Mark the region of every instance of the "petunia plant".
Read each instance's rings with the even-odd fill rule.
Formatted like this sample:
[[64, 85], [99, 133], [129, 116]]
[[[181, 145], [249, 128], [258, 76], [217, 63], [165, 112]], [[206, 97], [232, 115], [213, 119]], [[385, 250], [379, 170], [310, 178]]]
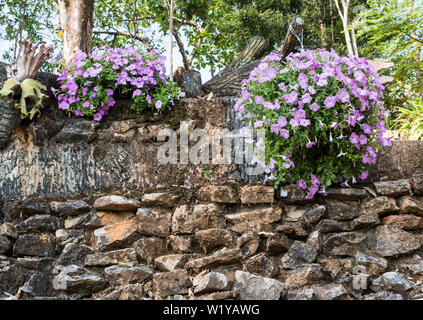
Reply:
[[351, 56], [341, 57], [333, 50], [329, 52], [318, 48], [317, 52], [309, 50], [287, 56], [286, 62], [282, 62], [280, 54], [274, 53], [269, 54], [243, 83], [242, 95], [234, 106], [239, 118], [244, 119], [248, 128], [258, 135], [253, 147], [259, 164], [264, 167], [266, 173], [265, 181], [277, 186], [287, 183], [295, 183], [307, 192], [310, 199], [317, 193], [325, 194], [325, 188], [334, 183], [341, 183], [345, 186], [368, 178], [368, 166], [376, 162], [378, 152], [381, 147], [391, 145], [390, 139], [384, 137], [386, 114], [382, 100], [384, 88], [373, 68], [365, 59]]
[[147, 109], [152, 109], [160, 112], [168, 109], [175, 104], [175, 101], [184, 95], [176, 84], [167, 79], [165, 75], [166, 70], [164, 65], [165, 57], [160, 55], [155, 51], [147, 53], [131, 47], [126, 49], [102, 47], [93, 51], [89, 56], [81, 51], [77, 52], [73, 61], [66, 66], [63, 72], [58, 78], [61, 88], [53, 91], [57, 97], [59, 109], [65, 110], [78, 116], [92, 116], [96, 121], [100, 121], [116, 103], [115, 97], [119, 95], [128, 96], [133, 99], [133, 108], [138, 114]]

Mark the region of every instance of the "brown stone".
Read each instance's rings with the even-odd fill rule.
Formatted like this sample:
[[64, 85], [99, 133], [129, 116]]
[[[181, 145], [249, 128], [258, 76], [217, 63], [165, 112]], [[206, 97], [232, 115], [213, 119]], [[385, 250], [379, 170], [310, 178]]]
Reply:
[[423, 218], [410, 214], [403, 214], [399, 215], [393, 215], [386, 217], [382, 220], [382, 223], [386, 225], [390, 225], [406, 230], [416, 230], [423, 229]]
[[414, 194], [418, 195], [423, 196], [423, 174], [416, 174], [412, 177], [411, 181], [413, 188], [413, 190]]
[[349, 225], [349, 230], [353, 230], [363, 228], [367, 228], [380, 224], [380, 222], [379, 215], [375, 213], [365, 213], [367, 214], [362, 214], [358, 217], [351, 221]]
[[254, 221], [262, 223], [271, 223], [277, 221], [281, 219], [282, 211], [280, 207], [275, 206], [273, 207], [263, 208], [251, 210], [243, 211], [233, 214], [225, 215], [225, 219], [234, 224], [237, 224], [247, 222]]
[[296, 269], [303, 266], [303, 265], [313, 263], [317, 255], [317, 248], [315, 244], [306, 242], [305, 243], [298, 241], [294, 241], [287, 253], [283, 256], [281, 260], [282, 266], [286, 269]]
[[130, 300], [143, 300], [142, 293], [143, 295], [143, 288], [142, 284], [131, 284], [124, 286], [112, 292], [105, 296], [100, 298], [100, 300], [125, 300], [123, 301]]
[[170, 208], [174, 207], [177, 203], [179, 198], [179, 196], [170, 193], [164, 192], [159, 192], [155, 193], [143, 194], [142, 200], [143, 204], [151, 206], [165, 207]]
[[170, 255], [166, 255], [155, 258], [155, 260], [154, 261], [157, 267], [164, 271], [174, 271], [175, 269], [184, 268], [185, 264], [191, 259], [195, 258], [198, 256], [191, 254], [172, 254]]
[[184, 236], [178, 236], [170, 235], [167, 240], [167, 244], [175, 251], [181, 253], [186, 253], [190, 251], [191, 249], [192, 242], [191, 237], [187, 236], [183, 237]]
[[186, 270], [179, 269], [172, 272], [157, 273], [153, 275], [152, 284], [152, 291], [158, 294], [167, 296], [171, 295], [182, 294], [188, 294], [188, 287], [192, 285], [191, 281]]
[[266, 244], [266, 251], [271, 255], [275, 256], [279, 255], [288, 251], [292, 244], [292, 240], [288, 239], [289, 238], [284, 235], [276, 234], [267, 239]]
[[233, 185], [227, 185], [219, 186], [213, 185], [209, 185], [203, 187], [198, 191], [197, 196], [199, 200], [220, 203], [239, 203], [239, 193]]
[[207, 300], [211, 301], [216, 300], [222, 300], [233, 299], [233, 291], [225, 291], [221, 292], [216, 292], [208, 294], [201, 295], [196, 298], [199, 300]]
[[389, 181], [375, 182], [374, 184], [378, 195], [394, 197], [403, 195], [407, 195], [411, 194], [412, 190], [412, 186], [409, 180], [407, 179], [402, 179], [404, 180]]
[[221, 216], [221, 210], [219, 206], [214, 204], [207, 204], [203, 205], [196, 205], [191, 209], [189, 206], [185, 205], [176, 208], [172, 218], [172, 233], [177, 234], [191, 234], [201, 230], [214, 227], [218, 228], [220, 227], [224, 227], [224, 220]]
[[206, 253], [218, 247], [226, 246], [227, 247], [233, 247], [234, 238], [231, 232], [225, 229], [220, 229], [212, 228], [214, 229], [201, 230], [195, 233], [195, 238]]
[[248, 272], [254, 274], [261, 276], [268, 277], [273, 277], [277, 274], [278, 270], [278, 268], [276, 264], [263, 253], [259, 253], [259, 254], [253, 256], [246, 261], [244, 262], [243, 269]]
[[119, 223], [134, 217], [136, 215], [132, 212], [121, 212], [117, 213], [111, 212], [100, 211], [95, 213], [96, 216], [100, 222], [101, 226], [105, 226], [117, 223]]
[[13, 250], [13, 256], [29, 256], [50, 257], [54, 256], [55, 250], [55, 238], [53, 235], [46, 233], [36, 233], [32, 234], [26, 234], [18, 238], [14, 245]]
[[114, 249], [119, 249], [127, 245], [136, 240], [139, 236], [139, 224], [136, 218], [131, 218], [131, 219], [118, 223], [101, 228], [94, 231], [95, 241], [97, 248], [103, 251]]
[[284, 283], [285, 290], [290, 290], [304, 287], [305, 286], [313, 284], [319, 280], [323, 279], [323, 275], [321, 271], [321, 266], [317, 264], [310, 264], [289, 272], [287, 277]]
[[137, 219], [139, 223], [139, 230], [141, 234], [153, 236], [165, 237], [170, 234], [171, 211], [161, 209], [151, 208], [139, 208], [137, 212]]
[[289, 237], [305, 237], [309, 234], [308, 233], [304, 228], [302, 224], [303, 223], [285, 222], [276, 227], [275, 230], [276, 231], [288, 236]]
[[359, 251], [366, 247], [366, 240], [367, 238], [365, 234], [357, 232], [342, 232], [329, 236], [324, 242], [322, 246], [322, 250], [326, 255], [345, 256], [353, 256]]
[[329, 218], [333, 220], [340, 221], [351, 220], [357, 217], [358, 217], [359, 213], [356, 207], [347, 204], [339, 201], [330, 201], [328, 204], [328, 214]]
[[98, 253], [90, 254], [85, 257], [85, 266], [102, 266], [121, 265], [134, 266], [138, 264], [137, 259], [136, 251], [132, 248], [127, 248], [129, 249], [124, 249], [112, 251]]
[[109, 196], [105, 196], [97, 199], [94, 204], [95, 209], [99, 211], [101, 210], [106, 211], [136, 211], [142, 205], [139, 201], [115, 195], [111, 195]]
[[377, 276], [384, 272], [387, 268], [388, 264], [388, 262], [385, 258], [377, 256], [376, 254], [365, 252], [358, 252], [355, 257], [355, 264], [358, 266], [364, 266], [366, 274], [370, 275], [371, 276]]
[[358, 200], [365, 199], [368, 195], [367, 191], [363, 189], [353, 188], [328, 188], [327, 190], [326, 188], [327, 197], [328, 199], [345, 200]]
[[370, 201], [363, 204], [362, 209], [363, 213], [370, 213], [368, 214], [375, 213], [381, 215], [388, 213], [392, 213], [399, 212], [400, 210], [396, 203], [395, 199], [390, 197], [382, 196], [383, 197], [378, 197], [371, 200]]
[[296, 205], [292, 205], [290, 206], [286, 206], [285, 208], [285, 212], [283, 217], [283, 221], [290, 222], [298, 222], [303, 220], [305, 213], [308, 210], [305, 207]]
[[324, 272], [330, 275], [332, 279], [337, 279], [346, 277], [352, 274], [353, 274], [354, 263], [354, 259], [350, 258], [342, 259], [335, 258], [331, 259], [325, 259], [319, 260], [319, 264], [321, 264]]
[[409, 197], [401, 197], [399, 201], [399, 205], [402, 212], [415, 214], [423, 217], [423, 202], [415, 198]]
[[255, 186], [247, 185], [240, 188], [241, 203], [246, 204], [255, 204], [274, 203], [274, 194], [275, 190], [273, 187], [263, 186], [264, 185]]
[[234, 294], [238, 299], [243, 300], [279, 300], [283, 289], [283, 284], [277, 280], [270, 278], [262, 277], [251, 274], [243, 271], [237, 270], [235, 274], [234, 290]]
[[281, 200], [285, 203], [290, 204], [301, 204], [311, 202], [311, 200], [307, 199], [307, 193], [297, 185], [288, 185], [282, 187], [279, 192], [279, 196]]
[[376, 228], [374, 237], [375, 237], [374, 249], [376, 253], [384, 257], [397, 256], [395, 255], [405, 254], [409, 253], [421, 247], [421, 238], [411, 233], [405, 231], [396, 227], [388, 225], [383, 225]]
[[155, 237], [150, 237], [148, 238], [142, 238], [134, 243], [134, 247], [137, 253], [142, 259], [146, 260], [149, 264], [153, 263], [154, 259], [167, 253], [166, 249], [165, 240]]
[[231, 230], [239, 234], [240, 234], [251, 231], [252, 232], [258, 233], [263, 232], [273, 232], [272, 227], [270, 223], [261, 223], [257, 221], [250, 221], [248, 222], [247, 222], [236, 224], [230, 227], [230, 231]]
[[106, 278], [109, 283], [115, 286], [121, 286], [130, 284], [141, 283], [150, 278], [153, 274], [153, 270], [146, 266], [123, 266], [113, 265], [105, 268], [104, 272]]
[[342, 284], [329, 284], [322, 286], [318, 286], [314, 288], [314, 297], [312, 298], [319, 300], [344, 300], [349, 297], [348, 296], [348, 292]]
[[242, 258], [241, 250], [237, 248], [233, 249], [223, 249], [217, 252], [212, 255], [197, 259], [191, 261], [186, 264], [184, 268], [198, 270], [211, 267], [222, 265], [227, 265], [239, 262]]

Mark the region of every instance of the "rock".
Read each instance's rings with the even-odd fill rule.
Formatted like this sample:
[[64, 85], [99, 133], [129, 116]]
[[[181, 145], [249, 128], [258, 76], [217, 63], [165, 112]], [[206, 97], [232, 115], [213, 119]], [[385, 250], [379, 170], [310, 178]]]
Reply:
[[183, 78], [182, 87], [187, 96], [192, 97], [201, 97], [202, 95], [202, 83], [201, 74], [199, 71], [193, 70], [187, 70], [183, 72]]
[[396, 272], [387, 272], [383, 274], [379, 277], [374, 280], [373, 281], [370, 287], [373, 291], [378, 292], [383, 291], [390, 290], [401, 293], [404, 293], [414, 288], [415, 287], [415, 283], [409, 280], [401, 273], [394, 271]]
[[143, 295], [143, 288], [142, 284], [130, 284], [118, 289], [99, 299], [102, 300], [143, 300], [142, 293]]
[[26, 214], [27, 215], [37, 215], [46, 214], [50, 213], [50, 208], [48, 204], [46, 203], [33, 200], [27, 200], [22, 203], [21, 207], [22, 213]]
[[115, 195], [111, 195], [109, 196], [105, 196], [97, 199], [94, 204], [94, 208], [97, 210], [114, 211], [120, 212], [131, 211], [136, 211], [142, 205], [139, 201]]
[[50, 257], [54, 256], [55, 248], [55, 238], [53, 235], [45, 233], [37, 233], [33, 234], [27, 234], [20, 236], [14, 245], [13, 250], [13, 256], [31, 256]]
[[319, 264], [323, 266], [322, 267], [323, 271], [327, 274], [329, 274], [332, 279], [338, 279], [346, 277], [352, 274], [353, 272], [354, 264], [354, 260], [351, 258], [340, 259], [336, 258], [331, 258], [333, 259], [323, 259], [319, 260]]
[[323, 233], [327, 233], [341, 231], [350, 231], [350, 224], [347, 222], [343, 221], [339, 221], [327, 219], [323, 219], [325, 220], [322, 220], [318, 227], [319, 232]]
[[366, 295], [364, 295], [364, 300], [403, 300], [403, 297], [399, 294], [397, 294], [389, 292], [376, 292], [378, 293], [373, 293]]
[[376, 213], [374, 214], [382, 215], [388, 213], [392, 213], [399, 212], [400, 210], [396, 203], [395, 199], [384, 196], [380, 197], [378, 197], [371, 200], [363, 205], [362, 208], [363, 213], [370, 213], [368, 214]]
[[51, 208], [53, 212], [61, 216], [72, 216], [82, 214], [90, 211], [90, 207], [89, 204], [82, 200], [67, 200], [69, 201], [61, 202], [55, 201], [50, 203]]
[[234, 298], [233, 295], [233, 291], [224, 291], [222, 292], [216, 292], [208, 294], [201, 295], [197, 297], [197, 300], [206, 300], [210, 301], [219, 300], [231, 300]]
[[421, 216], [423, 216], [423, 202], [417, 199], [410, 197], [401, 197], [399, 201], [399, 205], [402, 212], [415, 214]]
[[295, 290], [291, 290], [286, 293], [285, 300], [312, 300], [314, 292], [314, 289], [312, 288], [304, 288], [306, 289]]
[[267, 239], [266, 244], [266, 251], [271, 255], [275, 256], [279, 255], [288, 251], [292, 244], [292, 240], [288, 239], [289, 238], [284, 235], [278, 234], [275, 234]]
[[411, 194], [412, 190], [411, 182], [407, 179], [402, 179], [404, 180], [391, 181], [375, 182], [374, 184], [378, 195], [395, 197], [398, 196], [407, 195]]
[[56, 217], [49, 215], [33, 215], [22, 223], [16, 226], [16, 231], [19, 233], [25, 233], [30, 231], [47, 232], [54, 232], [61, 228], [61, 224], [60, 220]]
[[254, 239], [248, 241], [244, 244], [242, 245], [241, 249], [241, 253], [244, 259], [253, 255], [257, 252], [258, 249], [260, 244], [260, 240], [258, 238], [254, 238]]
[[305, 243], [298, 241], [294, 241], [294, 242], [287, 253], [281, 258], [282, 266], [286, 269], [297, 269], [301, 267], [305, 264], [313, 263], [317, 255], [317, 247], [309, 243]]
[[423, 218], [410, 214], [402, 214], [400, 215], [393, 215], [386, 217], [382, 220], [382, 223], [386, 225], [390, 225], [401, 229], [408, 230], [416, 230], [423, 229]]
[[194, 293], [199, 294], [203, 293], [207, 293], [217, 291], [223, 291], [229, 289], [229, 280], [224, 274], [216, 272], [209, 272], [209, 273], [197, 275], [193, 280], [194, 289]]
[[372, 276], [376, 276], [382, 273], [386, 270], [388, 265], [388, 261], [385, 259], [376, 255], [369, 253], [363, 252], [359, 252], [355, 257], [355, 261], [356, 265], [364, 266], [366, 270], [366, 273]]
[[236, 248], [234, 249], [223, 249], [217, 252], [212, 255], [197, 259], [189, 261], [185, 266], [186, 269], [191, 269], [198, 270], [211, 267], [222, 265], [229, 265], [238, 262], [242, 259], [242, 254], [240, 249]]
[[47, 292], [50, 282], [50, 281], [47, 275], [44, 275], [40, 273], [34, 273], [29, 279], [20, 289], [21, 291], [34, 297], [37, 296], [45, 296]]
[[344, 287], [342, 284], [327, 284], [329, 285], [315, 287], [314, 290], [314, 294], [313, 299], [322, 300], [341, 300], [345, 299], [348, 293], [348, 292]]
[[165, 242], [163, 239], [155, 237], [150, 237], [148, 238], [142, 238], [134, 243], [134, 247], [137, 253], [142, 259], [146, 261], [150, 264], [153, 263], [154, 259], [161, 256], [167, 252]]
[[187, 205], [183, 205], [176, 208], [172, 218], [172, 233], [179, 234], [190, 234], [200, 230], [208, 228], [209, 216], [208, 211], [198, 211], [194, 213]]
[[134, 248], [128, 248], [124, 249], [106, 252], [89, 254], [85, 257], [85, 266], [108, 266], [115, 265], [120, 264], [118, 265], [134, 266], [138, 264], [137, 259], [137, 254]]
[[303, 220], [303, 217], [307, 209], [305, 207], [294, 205], [290, 206], [285, 207], [285, 213], [283, 219], [284, 222], [298, 222]]
[[173, 254], [169, 255], [166, 255], [158, 257], [154, 260], [155, 263], [157, 267], [164, 271], [174, 271], [175, 269], [184, 268], [185, 264], [191, 259], [195, 257], [196, 257], [196, 255], [190, 254]]
[[133, 218], [128, 220], [101, 228], [94, 231], [95, 241], [97, 248], [103, 251], [114, 249], [119, 249], [129, 244], [135, 240], [139, 237], [139, 223], [136, 218]]
[[333, 220], [340, 221], [351, 220], [359, 216], [358, 210], [356, 208], [341, 202], [337, 201], [335, 202], [330, 202], [328, 206], [328, 214], [329, 218]]
[[267, 277], [273, 277], [277, 274], [278, 270], [278, 268], [276, 264], [271, 260], [263, 253], [260, 253], [250, 258], [246, 261], [245, 261], [243, 266], [244, 270], [244, 271], [257, 275]]
[[240, 199], [239, 198], [239, 192], [234, 185], [226, 185], [220, 186], [212, 185], [208, 185], [199, 189], [197, 196], [198, 200], [207, 201], [219, 203], [239, 203]]
[[180, 294], [188, 294], [188, 287], [192, 285], [191, 281], [186, 270], [179, 269], [172, 272], [157, 273], [153, 275], [152, 282], [152, 288], [153, 292], [166, 296]]
[[374, 249], [376, 253], [384, 257], [397, 256], [395, 255], [406, 254], [413, 251], [417, 249], [421, 246], [421, 239], [415, 235], [402, 230], [402, 229], [388, 225], [384, 225], [382, 226], [378, 226], [375, 231], [375, 240]]
[[402, 270], [403, 268], [404, 272], [410, 273], [414, 275], [423, 275], [423, 260], [420, 260], [419, 263], [413, 264], [408, 264], [402, 265]]
[[279, 207], [274, 206], [274, 207], [255, 209], [253, 210], [243, 211], [233, 214], [226, 215], [225, 218], [228, 221], [234, 224], [249, 222], [253, 221], [261, 223], [271, 223], [280, 220], [282, 213], [282, 209]]
[[307, 209], [306, 210], [300, 221], [306, 224], [314, 224], [318, 222], [323, 216], [326, 211], [326, 206], [316, 204], [311, 207]]
[[326, 255], [345, 256], [354, 256], [359, 251], [361, 251], [366, 248], [366, 243], [365, 241], [367, 238], [365, 234], [357, 232], [343, 232], [341, 233], [335, 234], [328, 237], [324, 242], [322, 246], [322, 250]]
[[146, 205], [153, 206], [161, 207], [172, 208], [176, 205], [180, 197], [173, 194], [162, 192], [158, 192], [160, 193], [154, 193], [144, 194], [142, 198], [142, 203]]
[[64, 248], [61, 253], [59, 258], [55, 261], [54, 265], [58, 266], [62, 266], [75, 265], [82, 266], [84, 265], [86, 256], [94, 253], [93, 249], [87, 246], [73, 243], [68, 243]]
[[11, 258], [0, 255], [0, 294], [7, 293], [12, 295], [16, 294], [19, 288], [25, 281], [25, 276], [23, 271], [18, 264], [16, 260]]
[[239, 223], [234, 225], [229, 228], [230, 230], [236, 232], [234, 233], [242, 234], [246, 232], [253, 232], [257, 233], [264, 232], [272, 232], [272, 225], [269, 223], [261, 223], [257, 221], [248, 221], [250, 222]]
[[240, 195], [242, 204], [253, 204], [274, 203], [274, 194], [275, 188], [261, 185], [255, 186], [248, 185], [240, 188]]
[[39, 272], [44, 273], [50, 272], [54, 260], [53, 258], [31, 257], [25, 257], [23, 258], [17, 258], [17, 263], [18, 263], [20, 267], [27, 269], [39, 271]]
[[307, 199], [307, 193], [297, 185], [286, 185], [288, 186], [283, 186], [280, 190], [279, 194], [280, 198], [284, 203], [291, 204], [301, 204], [311, 202], [311, 200]]
[[380, 224], [380, 222], [379, 215], [375, 213], [365, 213], [367, 214], [362, 214], [350, 222], [349, 229], [350, 230], [354, 230], [362, 228], [367, 228], [375, 226], [379, 224]]
[[150, 208], [140, 208], [137, 212], [137, 219], [139, 223], [139, 229], [140, 233], [144, 235], [164, 237], [168, 236], [170, 233], [170, 227], [172, 215], [170, 211], [160, 209]]
[[245, 300], [279, 300], [283, 289], [283, 284], [277, 280], [269, 278], [261, 277], [245, 272], [237, 270], [235, 274], [234, 290], [234, 294], [238, 299]]
[[141, 283], [149, 278], [154, 274], [153, 270], [146, 266], [122, 266], [114, 265], [108, 267], [104, 270], [107, 281], [111, 284], [115, 286], [121, 286], [130, 284]]
[[291, 290], [305, 287], [319, 281], [323, 279], [323, 275], [321, 271], [321, 266], [317, 264], [310, 264], [289, 272], [284, 284], [286, 290]]
[[192, 243], [191, 237], [187, 237], [170, 235], [168, 238], [167, 242], [174, 251], [181, 253], [186, 253], [190, 251]]
[[12, 246], [12, 244], [7, 237], [0, 235], [0, 255], [2, 255], [9, 251]]
[[206, 253], [210, 251], [215, 248], [224, 246], [231, 247], [233, 246], [234, 240], [233, 236], [231, 232], [225, 229], [220, 229], [212, 228], [214, 229], [201, 230], [195, 233], [195, 238]]
[[327, 197], [328, 199], [345, 200], [359, 200], [364, 199], [368, 197], [368, 195], [367, 191], [363, 189], [353, 188], [328, 188], [327, 190], [326, 188]]
[[0, 225], [0, 235], [3, 236], [14, 239], [17, 239], [19, 236], [15, 230], [15, 226], [10, 223], [2, 223], [4, 224]]
[[243, 246], [246, 243], [252, 240], [257, 237], [257, 236], [258, 235], [253, 232], [246, 232], [236, 239], [236, 246], [239, 248]]
[[90, 143], [95, 139], [96, 135], [96, 129], [99, 124], [89, 120], [83, 119], [69, 119], [65, 124], [61, 131], [55, 136], [55, 141], [58, 143], [74, 144], [77, 143]]
[[411, 181], [413, 188], [413, 190], [414, 194], [418, 195], [423, 196], [423, 174], [416, 174], [412, 177]]
[[136, 216], [133, 212], [121, 212], [117, 213], [113, 212], [108, 212], [100, 211], [95, 213], [95, 219], [99, 221], [99, 227], [101, 227], [113, 224], [122, 222], [130, 219]]
[[87, 231], [83, 230], [76, 230], [58, 229], [55, 234], [56, 238], [56, 245], [64, 247], [67, 243], [81, 243], [92, 242], [86, 238], [90, 238], [90, 236]]
[[69, 265], [64, 268], [53, 280], [53, 287], [57, 290], [62, 290], [71, 293], [88, 294], [96, 292], [101, 290], [106, 287], [107, 283], [104, 279], [96, 274], [89, 271], [84, 268], [74, 265]]

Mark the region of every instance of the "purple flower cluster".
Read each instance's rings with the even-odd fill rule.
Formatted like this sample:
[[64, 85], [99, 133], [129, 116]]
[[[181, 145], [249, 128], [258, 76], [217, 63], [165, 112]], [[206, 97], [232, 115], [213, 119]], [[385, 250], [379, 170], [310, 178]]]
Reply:
[[[151, 107], [161, 111], [170, 103], [174, 106], [174, 100], [183, 96], [182, 92], [176, 88], [176, 84], [169, 82], [165, 76], [165, 57], [160, 55], [155, 50], [147, 54], [134, 48], [116, 48], [102, 47], [93, 51], [89, 56], [81, 51], [77, 52], [73, 60], [68, 64], [63, 72], [58, 78], [60, 85], [60, 90], [54, 91], [57, 98], [59, 109], [66, 110], [73, 113], [77, 116], [93, 116], [94, 120], [99, 121], [108, 113], [110, 108], [115, 106], [116, 102], [113, 96], [118, 91], [122, 94], [130, 93], [135, 102], [133, 108], [137, 111], [142, 111], [145, 107]], [[169, 90], [156, 90], [161, 87], [169, 87]]]
[[391, 146], [391, 141], [383, 136], [386, 130], [384, 123], [386, 116], [382, 99], [384, 87], [379, 80], [379, 76], [365, 59], [352, 56], [341, 57], [333, 49], [329, 52], [321, 49], [314, 51], [309, 50], [288, 56], [285, 62], [281, 61], [281, 55], [272, 53], [262, 60], [258, 67], [253, 70], [248, 79], [244, 80], [242, 93], [234, 108], [240, 119], [244, 119], [250, 129], [254, 130], [260, 128], [265, 129], [268, 140], [266, 144], [266, 159], [272, 159], [272, 166], [266, 166], [267, 181], [272, 180], [275, 185], [288, 181], [297, 183], [301, 188], [308, 190], [309, 197], [313, 197], [317, 192], [324, 193], [323, 185], [328, 185], [336, 180], [342, 175], [346, 182], [367, 179], [368, 173], [365, 166], [376, 163], [378, 149], [382, 146]]

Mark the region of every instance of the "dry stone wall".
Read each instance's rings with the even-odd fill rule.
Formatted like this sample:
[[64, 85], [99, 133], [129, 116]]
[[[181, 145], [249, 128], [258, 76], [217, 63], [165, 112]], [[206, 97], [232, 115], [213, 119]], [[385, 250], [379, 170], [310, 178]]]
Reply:
[[[421, 143], [403, 145], [397, 141], [372, 170], [372, 182], [346, 189], [329, 188], [327, 197], [319, 196], [313, 200], [307, 200], [302, 190], [295, 186], [286, 186], [280, 190], [246, 181], [242, 166], [230, 165], [159, 165], [156, 159], [158, 130], [162, 128], [178, 129], [180, 121], [189, 121], [190, 129], [199, 128], [208, 130], [238, 127], [230, 108], [233, 99], [202, 100], [186, 98], [177, 110], [167, 115], [148, 114], [141, 116], [132, 116], [129, 110], [114, 113], [103, 123], [66, 117], [50, 108], [35, 122], [22, 124], [5, 150], [0, 150], [0, 299], [249, 299], [363, 299], [370, 300], [423, 299], [423, 164], [413, 156], [423, 148]], [[206, 175], [202, 169], [210, 170]]]

